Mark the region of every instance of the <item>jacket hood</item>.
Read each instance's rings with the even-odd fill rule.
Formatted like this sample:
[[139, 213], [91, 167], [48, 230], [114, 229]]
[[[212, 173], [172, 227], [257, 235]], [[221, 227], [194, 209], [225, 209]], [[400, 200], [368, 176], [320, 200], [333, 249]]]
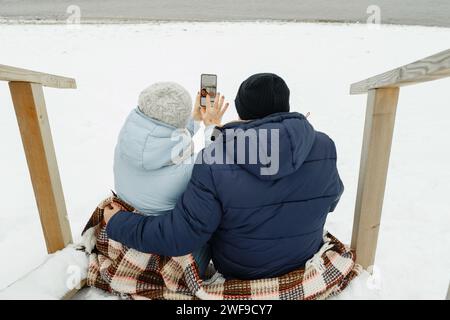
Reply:
[[[288, 113], [284, 112], [275, 114], [256, 120], [248, 122], [235, 122], [227, 124], [220, 129], [223, 136], [223, 141], [227, 145], [230, 141], [234, 140], [234, 148], [228, 147], [224, 147], [224, 152], [227, 159], [233, 159], [236, 164], [260, 179], [265, 180], [275, 180], [289, 175], [298, 170], [308, 156], [315, 141], [316, 132], [312, 126], [302, 114], [295, 112]], [[243, 133], [244, 135], [245, 148], [239, 147], [239, 143], [235, 143]], [[256, 156], [256, 160], [250, 161], [251, 158], [250, 151]], [[243, 161], [242, 154], [245, 153], [245, 161]]]
[[126, 158], [129, 163], [139, 169], [154, 170], [170, 165], [175, 164], [172, 160], [172, 154], [181, 154], [185, 149], [191, 150], [192, 146], [191, 136], [187, 129], [179, 129], [149, 117], [144, 114], [136, 107], [129, 115], [121, 130], [116, 149], [120, 157]]

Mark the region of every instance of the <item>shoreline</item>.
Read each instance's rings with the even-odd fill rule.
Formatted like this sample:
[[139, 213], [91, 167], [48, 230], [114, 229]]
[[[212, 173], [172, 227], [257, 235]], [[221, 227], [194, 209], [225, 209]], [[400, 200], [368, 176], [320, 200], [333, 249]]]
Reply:
[[450, 28], [450, 2], [446, 0], [404, 0], [398, 1], [386, 0], [280, 0], [276, 2], [272, 0], [255, 0], [243, 2], [236, 0], [194, 0], [190, 1], [180, 0], [129, 0], [125, 2], [121, 0], [79, 0], [75, 3], [71, 0], [0, 0], [0, 20], [8, 21], [19, 24], [57, 24], [64, 23], [68, 19], [79, 19], [86, 24], [133, 24], [165, 21], [176, 22], [231, 22], [264, 21], [287, 22], [320, 23], [358, 23], [363, 24], [377, 17], [382, 24], [391, 25], [406, 25], [440, 27]]
[[[72, 27], [82, 26], [105, 25], [154, 25], [177, 24], [237, 24], [241, 23], [246, 24], [273, 24], [277, 25], [294, 24], [306, 24], [329, 25], [356, 25], [363, 26], [367, 24], [359, 21], [318, 20], [302, 20], [280, 19], [236, 20], [162, 20], [140, 19], [89, 19], [83, 20], [78, 24], [72, 24], [68, 23], [64, 20], [40, 19], [17, 19], [5, 18], [0, 16], [0, 25], [18, 25], [16, 26], [25, 25], [29, 26], [36, 25], [56, 25]], [[405, 24], [393, 23], [382, 23], [378, 25], [379, 28], [388, 27], [414, 27], [433, 28], [450, 29], [450, 27], [435, 25]]]

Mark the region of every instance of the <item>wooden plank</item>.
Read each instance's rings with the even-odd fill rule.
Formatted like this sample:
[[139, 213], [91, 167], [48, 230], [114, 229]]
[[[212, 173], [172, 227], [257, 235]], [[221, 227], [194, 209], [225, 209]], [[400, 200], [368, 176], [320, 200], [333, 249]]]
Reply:
[[87, 279], [83, 279], [79, 282], [81, 283], [76, 287], [68, 291], [61, 299], [62, 300], [69, 300], [73, 298], [78, 292], [79, 291], [85, 287], [87, 283]]
[[32, 71], [4, 65], [0, 65], [0, 80], [11, 81], [16, 81], [38, 83], [42, 85], [47, 87], [62, 88], [67, 88], [76, 89], [76, 83], [75, 79], [49, 74]]
[[374, 262], [386, 182], [392, 139], [394, 129], [396, 112], [399, 92], [399, 88], [384, 88], [369, 91], [367, 105], [362, 151], [361, 156], [359, 177], [352, 238], [352, 248], [356, 249], [357, 261], [365, 268], [371, 266]]
[[360, 94], [368, 92], [368, 90], [379, 88], [399, 87], [444, 78], [450, 76], [450, 49], [428, 57], [387, 72], [386, 72], [351, 85], [350, 94]]
[[72, 237], [68, 220], [63, 192], [61, 183], [50, 128], [44, 98], [42, 85], [33, 83], [21, 82], [10, 82], [9, 85], [25, 152], [43, 230], [48, 252], [51, 253], [64, 248], [68, 243], [72, 242]]

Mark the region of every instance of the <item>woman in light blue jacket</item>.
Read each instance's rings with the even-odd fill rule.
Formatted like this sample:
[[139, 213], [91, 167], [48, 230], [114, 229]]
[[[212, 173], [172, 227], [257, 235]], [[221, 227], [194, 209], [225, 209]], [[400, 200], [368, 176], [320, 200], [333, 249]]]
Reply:
[[[192, 137], [198, 129], [200, 123], [191, 117], [192, 107], [192, 100], [188, 92], [181, 85], [171, 82], [160, 82], [152, 85], [141, 92], [137, 108], [131, 111], [120, 132], [115, 150], [114, 167], [115, 191], [120, 198], [133, 206], [140, 212], [146, 215], [156, 215], [160, 212], [173, 209], [179, 197], [185, 190], [190, 179], [195, 159]], [[200, 274], [203, 274], [210, 260], [209, 249], [205, 247], [192, 253], [199, 266]], [[193, 116], [200, 121], [200, 110], [195, 110]]]

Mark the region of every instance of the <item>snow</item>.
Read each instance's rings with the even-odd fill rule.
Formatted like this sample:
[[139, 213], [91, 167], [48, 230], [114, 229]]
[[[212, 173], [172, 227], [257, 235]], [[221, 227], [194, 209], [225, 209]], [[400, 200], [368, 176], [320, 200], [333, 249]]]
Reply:
[[[444, 50], [450, 41], [450, 29], [422, 27], [390, 26], [375, 29], [362, 25], [282, 23], [262, 23], [157, 23], [133, 25], [85, 25], [76, 30], [63, 25], [0, 25], [0, 63], [46, 72], [75, 77], [78, 84], [78, 90], [45, 89], [48, 111], [70, 220], [75, 240], [80, 240], [79, 234], [95, 206], [113, 186], [112, 157], [118, 131], [130, 109], [136, 105], [138, 92], [150, 83], [162, 80], [178, 81], [193, 93], [197, 91], [201, 73], [218, 73], [219, 90], [232, 100], [241, 81], [252, 73], [270, 71], [282, 75], [291, 88], [291, 109], [304, 113], [311, 112], [310, 120], [316, 129], [327, 132], [335, 141], [338, 149], [338, 165], [346, 190], [336, 211], [330, 215], [327, 224], [328, 230], [345, 242], [350, 243], [365, 111], [365, 95], [350, 96], [348, 92], [351, 83]], [[370, 289], [378, 297], [389, 299], [444, 299], [449, 284], [450, 258], [447, 247], [450, 243], [449, 210], [445, 199], [450, 188], [449, 151], [449, 117], [450, 79], [402, 88], [401, 92], [379, 239], [374, 275], [365, 274], [347, 293], [349, 298], [359, 297], [351, 293]], [[48, 259], [14, 113], [6, 83], [0, 83], [0, 196], [3, 209], [0, 214], [0, 250], [2, 257], [0, 268], [0, 289], [5, 287]], [[230, 110], [225, 117], [226, 122], [236, 118], [235, 110]], [[203, 140], [199, 135], [195, 138], [199, 149]], [[100, 296], [91, 291], [84, 298]], [[207, 47], [201, 43], [206, 39], [212, 42]]]
[[0, 299], [61, 299], [71, 289], [75, 288], [80, 282], [80, 280], [85, 279], [87, 275], [88, 258], [83, 251], [76, 250], [72, 245], [67, 248], [48, 256], [42, 264], [16, 281], [6, 288], [0, 291]]

